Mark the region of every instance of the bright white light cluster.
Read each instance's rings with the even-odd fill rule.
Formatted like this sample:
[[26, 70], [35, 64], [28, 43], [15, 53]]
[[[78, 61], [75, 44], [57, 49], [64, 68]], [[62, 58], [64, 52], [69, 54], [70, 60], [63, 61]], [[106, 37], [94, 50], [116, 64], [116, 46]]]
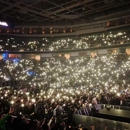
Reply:
[[[35, 68], [34, 65], [33, 60], [23, 60], [21, 59], [18, 64], [18, 62], [14, 62], [10, 60], [6, 60], [5, 68], [7, 68], [13, 77], [14, 79], [22, 81], [27, 81], [29, 82], [29, 85], [35, 86], [39, 86], [41, 87], [47, 84], [47, 86], [51, 88], [72, 87], [81, 87], [89, 89], [93, 89], [93, 88], [97, 91], [103, 87], [105, 86], [109, 86], [110, 88], [106, 87], [104, 91], [110, 91], [111, 85], [112, 86], [114, 86], [120, 83], [121, 83], [121, 86], [129, 86], [129, 82], [130, 62], [130, 58], [124, 55], [120, 55], [116, 54], [118, 55], [108, 55], [100, 56], [95, 58], [91, 58], [86, 56], [82, 57], [77, 57], [69, 60], [56, 58], [47, 59], [45, 62], [39, 61], [36, 68], [35, 71], [35, 75], [33, 76], [31, 81], [29, 81], [28, 80], [31, 76], [29, 72], [34, 71], [33, 69]], [[1, 71], [1, 78], [3, 78], [6, 80], [8, 79], [7, 75], [3, 75], [2, 70]]]
[[[122, 92], [123, 89], [122, 88], [124, 85], [128, 90], [130, 81], [128, 76], [124, 76], [129, 72], [130, 64], [130, 58], [126, 58], [128, 57], [124, 55], [108, 55], [106, 56], [100, 56], [95, 58], [85, 57], [79, 57], [72, 60], [67, 60], [52, 58], [51, 59], [46, 61], [47, 62], [41, 62], [38, 64], [36, 74], [33, 80], [33, 82], [35, 82], [35, 86], [37, 86], [37, 85], [42, 87], [43, 85], [48, 84], [48, 87], [55, 89], [70, 87], [75, 88], [81, 88], [85, 91], [95, 91], [98, 93], [104, 91], [117, 93], [115, 92]], [[29, 82], [31, 83], [30, 84], [34, 85], [34, 83]], [[36, 81], [40, 81], [37, 84]]]
[[[53, 102], [59, 100], [57, 101], [67, 100], [65, 101], [70, 101], [74, 104], [75, 100], [74, 96], [83, 94], [94, 95], [100, 98], [100, 94], [104, 93], [105, 92], [113, 94], [117, 96], [124, 95], [130, 93], [130, 57], [123, 54], [114, 54], [112, 55], [104, 55], [93, 58], [86, 56], [81, 57], [77, 57], [66, 60], [67, 59], [57, 58], [46, 58], [46, 61], [39, 61], [37, 65], [34, 68], [34, 65], [33, 60], [20, 60], [20, 62], [16, 64], [17, 63], [10, 61], [12, 60], [6, 60], [6, 66], [14, 77], [18, 80], [21, 80], [26, 83], [29, 84], [27, 88], [21, 89], [23, 88], [19, 88], [19, 91], [7, 89], [3, 90], [0, 90], [1, 100], [5, 97], [7, 98], [10, 93], [10, 91], [13, 91], [13, 95], [10, 99], [10, 104], [14, 104], [17, 99], [20, 95], [22, 95], [20, 100], [21, 104], [21, 107], [24, 107], [27, 103], [30, 104], [34, 104], [40, 99], [52, 99], [51, 101]], [[35, 75], [31, 78], [33, 79], [29, 80], [29, 76], [26, 72], [35, 68]], [[0, 73], [3, 74], [1, 69]], [[25, 101], [26, 99], [26, 103], [25, 105]], [[38, 91], [35, 90], [37, 89]]]
[[[113, 54], [115, 55], [108, 55], [98, 56], [94, 58], [88, 57], [89, 56], [80, 57], [76, 57], [68, 60], [60, 58], [48, 58], [43, 62], [42, 60], [38, 62], [37, 66], [35, 68], [34, 65], [33, 60], [20, 60], [20, 62], [16, 64], [16, 63], [9, 60], [6, 60], [6, 66], [9, 70], [12, 76], [17, 80], [27, 81], [29, 85], [34, 86], [38, 86], [44, 88], [45, 86], [52, 89], [56, 89], [69, 87], [76, 88], [81, 88], [88, 91], [95, 91], [99, 94], [102, 90], [104, 91], [117, 93], [115, 92], [122, 92], [123, 89], [124, 91], [124, 87], [129, 88], [130, 84], [129, 79], [130, 73], [129, 75], [130, 69], [130, 57], [126, 56], [123, 53], [122, 55], [118, 54]], [[33, 70], [34, 67], [35, 69], [35, 74], [32, 78], [31, 80], [28, 80], [30, 76], [27, 71]]]
[[114, 33], [110, 32], [106, 34], [102, 33], [104, 34], [92, 35], [76, 38], [71, 38], [61, 39], [53, 41], [51, 45], [49, 46], [49, 50], [52, 51], [67, 49], [86, 49], [92, 47], [97, 47], [107, 45], [107, 46], [110, 45], [120, 44], [129, 43], [130, 37], [128, 36], [127, 36], [126, 32], [122, 32]]
[[11, 75], [14, 79], [22, 81], [20, 80], [24, 81], [25, 80], [29, 80], [27, 79], [32, 75], [28, 73], [31, 71], [32, 73], [34, 66], [33, 60], [22, 59], [19, 61], [18, 62], [14, 60], [10, 59], [9, 59], [5, 61], [5, 66], [4, 67], [8, 69]]
[[71, 50], [74, 49], [86, 49], [91, 47], [95, 47], [106, 46], [118, 44], [130, 43], [130, 36], [128, 33], [124, 32], [110, 32], [108, 33], [103, 33], [92, 35], [81, 36], [69, 38], [37, 38], [23, 39], [7, 38], [9, 39], [1, 38], [0, 41], [0, 51], [16, 50], [25, 51], [53, 51], [69, 49]]

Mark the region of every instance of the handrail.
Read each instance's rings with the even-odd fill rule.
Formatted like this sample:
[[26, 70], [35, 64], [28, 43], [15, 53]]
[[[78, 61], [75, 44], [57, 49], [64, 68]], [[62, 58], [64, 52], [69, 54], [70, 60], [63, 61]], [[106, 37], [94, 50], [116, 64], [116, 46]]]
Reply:
[[107, 104], [98, 104], [98, 109], [102, 108], [100, 109], [103, 109], [107, 107], [105, 106], [110, 106], [112, 110], [113, 109], [119, 109], [126, 110], [130, 110], [130, 107], [128, 106], [115, 105]]

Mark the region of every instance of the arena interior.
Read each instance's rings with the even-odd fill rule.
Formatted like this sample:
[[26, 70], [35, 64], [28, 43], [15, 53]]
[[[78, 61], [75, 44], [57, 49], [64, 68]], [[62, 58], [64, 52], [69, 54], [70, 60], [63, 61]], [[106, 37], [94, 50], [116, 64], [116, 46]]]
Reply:
[[0, 130], [130, 130], [130, 28], [130, 0], [0, 0]]

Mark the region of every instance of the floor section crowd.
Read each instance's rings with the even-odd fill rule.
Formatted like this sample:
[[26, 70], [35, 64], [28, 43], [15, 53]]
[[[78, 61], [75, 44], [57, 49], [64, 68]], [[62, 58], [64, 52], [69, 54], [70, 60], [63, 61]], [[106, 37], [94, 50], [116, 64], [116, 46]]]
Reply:
[[[0, 106], [1, 118], [0, 123], [1, 125], [1, 120], [8, 118], [7, 124], [9, 130], [21, 130], [25, 129], [30, 130], [66, 130], [70, 130], [83, 129], [82, 126], [74, 126], [72, 115], [77, 114], [89, 116], [94, 116], [94, 114], [97, 110], [97, 104], [101, 103], [104, 104], [108, 104], [130, 106], [130, 57], [125, 54], [111, 54], [107, 55], [103, 55], [94, 57], [94, 58], [86, 56], [72, 57], [69, 59], [62, 58], [60, 57], [56, 57], [41, 59], [41, 61], [22, 59], [4, 59], [1, 61], [0, 78], [0, 82], [1, 86], [0, 91]], [[6, 114], [10, 109], [12, 116], [7, 115], [3, 118], [3, 114]], [[0, 128], [0, 130], [4, 130], [4, 128]], [[91, 130], [94, 130], [93, 126]]]

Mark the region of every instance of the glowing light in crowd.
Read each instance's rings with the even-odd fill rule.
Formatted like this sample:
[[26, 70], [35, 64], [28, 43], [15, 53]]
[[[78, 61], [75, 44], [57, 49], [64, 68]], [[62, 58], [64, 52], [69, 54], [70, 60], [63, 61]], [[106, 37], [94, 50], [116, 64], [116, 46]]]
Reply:
[[3, 26], [8, 26], [7, 22], [4, 22], [0, 21], [0, 25]]
[[[54, 38], [53, 40], [48, 38], [37, 38], [33, 40], [24, 40], [19, 38], [19, 40], [12, 37], [13, 38], [9, 38], [6, 40], [3, 39], [5, 38], [1, 38], [0, 41], [0, 51], [8, 51], [13, 50], [22, 51], [51, 51], [66, 50], [83, 49], [85, 49], [93, 47], [107, 46], [125, 44], [129, 44], [130, 42], [130, 37], [129, 32], [107, 32], [105, 33], [99, 34], [95, 34], [83, 36], [78, 36], [78, 38], [72, 37], [74, 38], [62, 38], [56, 39]], [[42, 58], [38, 55], [35, 55], [33, 58], [39, 61]], [[70, 54], [65, 54], [64, 56], [68, 59], [70, 58]], [[93, 55], [97, 55], [96, 53], [92, 54]], [[19, 49], [20, 47], [20, 50]]]

